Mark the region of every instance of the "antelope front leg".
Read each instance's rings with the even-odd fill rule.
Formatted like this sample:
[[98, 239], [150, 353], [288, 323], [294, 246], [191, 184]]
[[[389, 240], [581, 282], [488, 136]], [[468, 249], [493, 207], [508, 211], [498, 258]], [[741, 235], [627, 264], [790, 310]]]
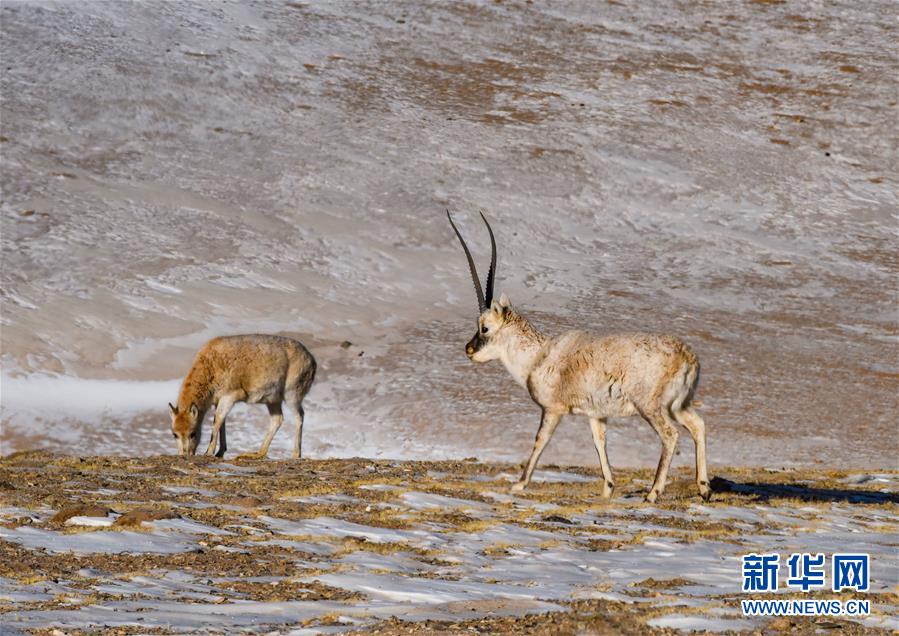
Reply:
[[613, 477], [606, 451], [606, 420], [599, 418], [590, 418], [590, 425], [595, 447], [599, 457], [603, 477], [602, 498], [611, 498], [614, 487]]
[[220, 429], [220, 434], [219, 445], [218, 450], [215, 455], [218, 458], [222, 458], [225, 453], [227, 448], [226, 437], [226, 422], [224, 418], [223, 418]]
[[211, 455], [213, 451], [218, 444], [220, 424], [218, 422], [218, 418], [215, 416], [213, 425], [210, 436], [210, 441], [208, 445], [206, 450], [205, 455]]
[[[227, 396], [221, 398], [216, 407], [211, 438], [205, 454], [210, 456], [218, 443], [219, 448], [215, 455], [220, 458], [224, 455], [226, 449], [226, 445], [224, 425], [228, 414], [233, 407], [236, 401], [233, 397]], [[221, 443], [219, 444], [219, 437], [221, 429]]]
[[512, 492], [521, 492], [530, 483], [532, 475], [540, 456], [552, 435], [561, 418], [562, 414], [544, 410], [540, 426], [538, 430], [533, 449], [523, 473], [522, 478], [510, 488]]

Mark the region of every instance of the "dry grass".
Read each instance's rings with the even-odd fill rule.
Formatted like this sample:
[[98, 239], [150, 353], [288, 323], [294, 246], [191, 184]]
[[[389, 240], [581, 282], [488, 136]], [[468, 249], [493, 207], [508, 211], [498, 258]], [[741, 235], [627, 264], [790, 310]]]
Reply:
[[[401, 462], [362, 460], [271, 461], [249, 457], [230, 462], [250, 471], [233, 474], [216, 459], [168, 457], [69, 457], [37, 452], [19, 453], [0, 460], [0, 504], [33, 511], [33, 525], [60, 532], [107, 532], [125, 528], [152, 529], [155, 520], [181, 517], [228, 531], [229, 535], [205, 535], [195, 551], [170, 554], [53, 554], [0, 540], [0, 575], [24, 585], [57, 580], [85, 593], [26, 604], [0, 603], [0, 612], [76, 607], [116, 599], [92, 590], [98, 581], [85, 573], [100, 572], [109, 579], [154, 576], [163, 571], [182, 571], [196, 576], [237, 578], [218, 582], [217, 593], [225, 600], [274, 601], [300, 600], [359, 601], [363, 596], [322, 584], [315, 577], [345, 569], [339, 559], [359, 550], [383, 555], [404, 554], [422, 563], [415, 577], [454, 580], [453, 561], [440, 552], [401, 541], [378, 542], [352, 537], [276, 534], [278, 540], [330, 546], [332, 552], [324, 556], [272, 543], [275, 534], [261, 516], [290, 520], [329, 517], [377, 528], [405, 529], [426, 527], [436, 534], [478, 534], [499, 525], [551, 532], [554, 537], [538, 544], [544, 551], [572, 541], [586, 551], [623, 550], [659, 536], [682, 543], [704, 540], [737, 544], [748, 529], [757, 534], [777, 528], [777, 523], [735, 525], [692, 513], [696, 505], [709, 510], [734, 506], [753, 509], [763, 504], [785, 507], [813, 523], [836, 504], [852, 503], [854, 518], [884, 532], [896, 530], [882, 515], [899, 513], [896, 494], [880, 492], [876, 482], [848, 485], [849, 472], [828, 470], [775, 471], [735, 468], [718, 471], [710, 504], [699, 501], [689, 470], [674, 471], [666, 494], [649, 511], [642, 499], [651, 470], [621, 470], [616, 473], [616, 498], [604, 501], [595, 482], [535, 483], [512, 503], [496, 501], [488, 495], [506, 492], [510, 484], [497, 476], [519, 470], [514, 466], [470, 462]], [[485, 633], [666, 633], [648, 628], [646, 620], [673, 612], [700, 611], [643, 602], [632, 604], [591, 600], [564, 602], [569, 612], [507, 618], [408, 623], [395, 619], [370, 625], [365, 630], [393, 634], [480, 632]], [[664, 579], [646, 578], [623, 591], [639, 599], [677, 598], [677, 588], [696, 583], [680, 577]], [[401, 497], [412, 490], [471, 501], [472, 509], [411, 509]], [[113, 510], [123, 513], [111, 528], [73, 528], [62, 525], [73, 516], [107, 516]], [[520, 547], [515, 542], [497, 542], [481, 548], [481, 555], [500, 562]], [[811, 619], [775, 623], [801, 634], [814, 631]], [[870, 595], [874, 604], [899, 605], [896, 595]], [[347, 499], [301, 502], [294, 498], [344, 494]], [[339, 618], [324, 616], [307, 622], [312, 627], [334, 625]], [[832, 622], [847, 633], [862, 633], [857, 623]], [[734, 610], [735, 598], [723, 597], [706, 600]], [[598, 478], [596, 469], [559, 468], [566, 471]], [[9, 528], [32, 520], [23, 518], [2, 521]], [[174, 486], [196, 490], [173, 493], [164, 488]], [[131, 634], [130, 627], [113, 633]], [[143, 628], [141, 633], [166, 633]]]

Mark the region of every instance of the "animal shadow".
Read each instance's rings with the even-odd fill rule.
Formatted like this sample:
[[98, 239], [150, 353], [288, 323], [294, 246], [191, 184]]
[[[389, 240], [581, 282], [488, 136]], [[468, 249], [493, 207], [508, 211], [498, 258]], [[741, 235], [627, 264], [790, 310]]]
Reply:
[[715, 476], [710, 483], [713, 492], [725, 493], [729, 492], [749, 496], [758, 501], [765, 501], [781, 498], [792, 498], [806, 501], [827, 502], [844, 502], [856, 504], [880, 504], [899, 503], [899, 493], [881, 492], [840, 488], [826, 488], [814, 487], [798, 483], [792, 484], [770, 483], [741, 483]]

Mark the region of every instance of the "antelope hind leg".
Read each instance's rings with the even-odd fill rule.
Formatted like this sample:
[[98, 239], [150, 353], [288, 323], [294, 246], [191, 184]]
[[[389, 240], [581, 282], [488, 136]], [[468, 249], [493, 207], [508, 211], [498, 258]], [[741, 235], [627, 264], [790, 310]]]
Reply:
[[300, 405], [295, 410], [294, 418], [295, 426], [295, 436], [294, 443], [293, 458], [297, 459], [301, 459], [301, 453], [302, 437], [304, 418], [304, 411]]
[[707, 473], [706, 452], [706, 432], [704, 422], [700, 416], [690, 408], [673, 412], [675, 419], [689, 431], [694, 442], [696, 459], [696, 481], [699, 493], [703, 500], [709, 501], [711, 497], [711, 491]]
[[645, 498], [647, 502], [652, 503], [663, 493], [666, 483], [668, 470], [676, 448], [678, 439], [678, 431], [670, 417], [666, 417], [663, 413], [657, 412], [645, 418], [658, 434], [663, 447], [652, 488]]
[[275, 435], [280, 428], [283, 422], [282, 404], [278, 402], [279, 403], [267, 404], [268, 411], [270, 416], [270, 425], [256, 457], [261, 458], [266, 458], [271, 443]]

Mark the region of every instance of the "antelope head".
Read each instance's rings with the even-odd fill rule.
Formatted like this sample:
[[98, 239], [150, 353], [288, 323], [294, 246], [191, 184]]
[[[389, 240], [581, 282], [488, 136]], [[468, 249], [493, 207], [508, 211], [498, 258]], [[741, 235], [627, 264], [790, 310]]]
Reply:
[[486, 282], [486, 295], [482, 288], [474, 262], [466, 243], [447, 209], [447, 216], [465, 252], [478, 301], [479, 313], [477, 330], [474, 336], [466, 345], [466, 353], [471, 360], [477, 362], [487, 362], [501, 357], [505, 345], [504, 330], [512, 311], [508, 297], [504, 294], [497, 300], [493, 298], [497, 252], [494, 234], [483, 213], [479, 213], [487, 228], [491, 242], [491, 260]]
[[180, 455], [185, 456], [195, 454], [199, 442], [200, 428], [200, 415], [196, 404], [191, 404], [190, 409], [179, 410], [178, 406], [175, 406], [169, 403], [169, 407], [171, 412], [172, 423], [171, 428], [173, 436], [177, 442]]

